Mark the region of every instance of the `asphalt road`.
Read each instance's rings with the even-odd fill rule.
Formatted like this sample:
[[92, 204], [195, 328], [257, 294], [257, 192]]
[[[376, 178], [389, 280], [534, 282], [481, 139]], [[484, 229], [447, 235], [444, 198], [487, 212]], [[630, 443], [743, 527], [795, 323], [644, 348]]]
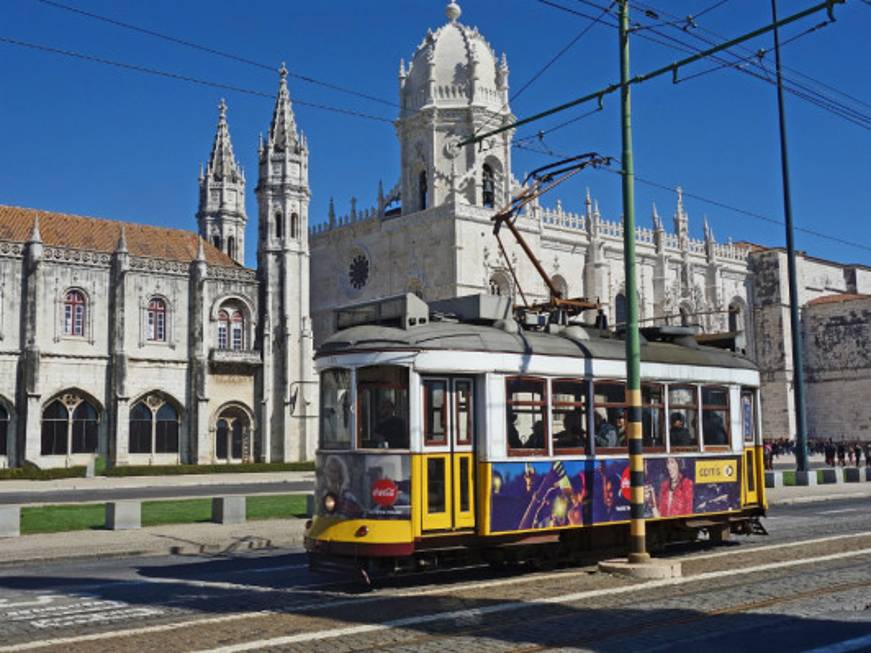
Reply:
[[657, 651], [680, 650], [729, 651], [809, 651], [843, 642], [854, 642], [826, 652], [871, 650], [871, 511], [865, 498], [774, 507], [766, 523], [771, 535], [743, 538], [727, 546], [694, 545], [669, 552], [683, 561], [684, 577], [671, 581], [632, 581], [596, 572], [595, 567], [576, 567], [548, 573], [497, 574], [482, 568], [422, 575], [385, 583], [373, 592], [363, 593], [356, 584], [308, 572], [302, 551], [293, 548], [254, 555], [134, 558], [51, 564], [0, 571], [0, 653], [25, 650], [174, 652], [179, 651], [385, 651], [398, 652], [455, 651], [493, 653], [504, 651]]
[[0, 494], [0, 504], [15, 504], [24, 505], [38, 503], [45, 504], [103, 502], [128, 499], [150, 499], [208, 497], [231, 495], [282, 494], [312, 492], [314, 487], [313, 481], [282, 481], [265, 483], [224, 484], [182, 486], [160, 486], [88, 490], [74, 489], [51, 491], [4, 493]]

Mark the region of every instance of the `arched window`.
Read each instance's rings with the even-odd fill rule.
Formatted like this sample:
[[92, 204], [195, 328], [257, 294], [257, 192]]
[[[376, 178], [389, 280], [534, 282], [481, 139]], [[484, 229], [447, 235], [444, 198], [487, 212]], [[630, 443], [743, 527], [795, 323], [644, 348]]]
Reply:
[[222, 249], [222, 243], [221, 238], [219, 235], [215, 234], [212, 238], [213, 245], [218, 249]]
[[64, 335], [82, 337], [85, 335], [87, 306], [85, 296], [81, 291], [75, 290], [69, 290], [65, 296], [64, 309]]
[[245, 348], [244, 327], [244, 317], [241, 311], [237, 310], [233, 312], [231, 327], [231, 345], [232, 349], [237, 351]]
[[0, 405], [0, 455], [4, 456], [8, 455], [8, 439], [9, 414], [4, 406]]
[[568, 297], [568, 287], [567, 282], [563, 276], [559, 275], [554, 275], [551, 280], [554, 286], [558, 292], [560, 298], [565, 299]]
[[427, 174], [425, 170], [420, 172], [418, 179], [418, 186], [419, 206], [420, 210], [426, 209], [428, 204], [428, 189]]
[[152, 427], [152, 412], [143, 402], [139, 402], [130, 410], [129, 423], [129, 452], [132, 454], [147, 453], [151, 453]]
[[680, 326], [689, 326], [689, 311], [687, 307], [681, 306], [679, 310], [680, 316]]
[[151, 395], [136, 403], [130, 413], [130, 432], [129, 449], [130, 453], [142, 453], [146, 454], [163, 453], [178, 453], [179, 448], [178, 443], [179, 419], [177, 410], [159, 395]]
[[244, 411], [237, 407], [230, 407], [222, 411], [217, 422], [215, 448], [215, 456], [218, 460], [227, 461], [239, 461], [251, 459], [250, 442], [249, 438], [251, 429], [250, 420]]
[[615, 324], [617, 325], [621, 324], [625, 325], [627, 318], [627, 307], [626, 296], [621, 292], [616, 295], [615, 300]]
[[743, 318], [741, 306], [737, 302], [733, 302], [729, 305], [728, 312], [728, 331], [731, 332], [743, 331]]
[[88, 401], [74, 394], [66, 394], [50, 403], [43, 411], [41, 431], [41, 455], [64, 455], [82, 453], [96, 453], [98, 446], [98, 412]]
[[284, 237], [284, 216], [280, 211], [275, 213], [275, 226], [274, 231], [275, 237], [280, 239]]
[[506, 296], [510, 296], [511, 292], [511, 286], [505, 274], [501, 272], [493, 274], [489, 282], [489, 291], [491, 295]]
[[229, 314], [224, 309], [218, 312], [218, 349], [225, 350], [229, 348], [229, 341], [230, 321]]
[[299, 217], [297, 213], [291, 213], [291, 238], [295, 239], [299, 238]]
[[235, 259], [236, 257], [236, 244], [234, 236], [229, 236], [227, 240], [227, 253], [229, 257]]
[[167, 314], [166, 304], [164, 300], [160, 298], [152, 298], [149, 303], [147, 311], [146, 334], [147, 341], [162, 342], [166, 342], [166, 336]]
[[482, 205], [486, 208], [493, 208], [495, 204], [495, 179], [492, 167], [488, 164], [484, 164], [482, 168]]

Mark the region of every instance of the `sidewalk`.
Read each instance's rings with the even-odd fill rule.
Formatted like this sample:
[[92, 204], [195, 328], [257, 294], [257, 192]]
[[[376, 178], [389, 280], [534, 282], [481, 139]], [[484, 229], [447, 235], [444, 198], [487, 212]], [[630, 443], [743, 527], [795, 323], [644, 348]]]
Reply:
[[[0, 566], [45, 562], [53, 560], [92, 559], [116, 556], [157, 555], [179, 554], [184, 555], [212, 554], [218, 555], [250, 550], [262, 550], [299, 546], [302, 542], [304, 519], [253, 521], [238, 525], [225, 525], [201, 523], [161, 526], [125, 531], [94, 530], [32, 535], [0, 539]], [[858, 483], [801, 487], [786, 487], [766, 490], [770, 506], [830, 501], [850, 498], [871, 497], [871, 483]]]
[[307, 481], [314, 483], [315, 475], [314, 471], [296, 472], [280, 472], [207, 474], [116, 477], [70, 478], [41, 481], [37, 480], [0, 480], [0, 494], [8, 494], [26, 492], [50, 492], [76, 490], [104, 490], [124, 488], [139, 488], [159, 486], [164, 487], [187, 487], [205, 485], [226, 485], [272, 483]]
[[301, 545], [305, 520], [299, 519], [250, 521], [244, 524], [230, 525], [202, 523], [169, 525], [122, 531], [92, 530], [33, 535], [0, 539], [0, 566], [43, 563], [51, 561], [83, 559], [99, 559], [109, 557], [153, 555], [197, 555], [204, 554], [219, 555], [251, 550], [264, 550]]

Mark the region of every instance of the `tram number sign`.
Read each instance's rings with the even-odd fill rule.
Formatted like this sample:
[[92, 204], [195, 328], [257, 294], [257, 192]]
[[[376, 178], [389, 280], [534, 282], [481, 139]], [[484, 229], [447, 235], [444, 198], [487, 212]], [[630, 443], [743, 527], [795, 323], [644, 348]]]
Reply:
[[371, 497], [373, 502], [384, 508], [392, 507], [397, 499], [399, 492], [397, 485], [391, 479], [379, 479], [372, 484], [371, 489]]

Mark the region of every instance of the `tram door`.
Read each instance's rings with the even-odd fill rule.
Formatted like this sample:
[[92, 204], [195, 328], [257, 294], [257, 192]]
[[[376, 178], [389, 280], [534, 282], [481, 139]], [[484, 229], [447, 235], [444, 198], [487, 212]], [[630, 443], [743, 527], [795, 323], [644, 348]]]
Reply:
[[474, 484], [474, 380], [467, 377], [423, 378], [423, 409], [424, 453], [422, 463], [422, 531], [471, 529], [475, 527]]

